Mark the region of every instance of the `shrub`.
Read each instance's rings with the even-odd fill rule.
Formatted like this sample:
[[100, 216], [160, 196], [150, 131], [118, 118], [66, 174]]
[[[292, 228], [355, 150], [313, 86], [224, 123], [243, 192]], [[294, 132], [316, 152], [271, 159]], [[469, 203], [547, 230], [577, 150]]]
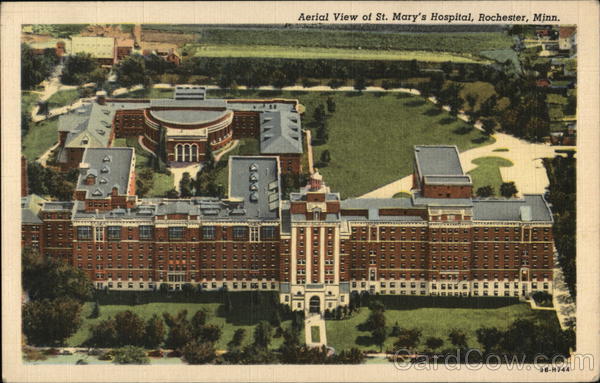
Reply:
[[114, 362], [120, 364], [148, 364], [149, 360], [143, 348], [132, 346], [125, 346], [125, 347], [113, 350], [114, 354]]

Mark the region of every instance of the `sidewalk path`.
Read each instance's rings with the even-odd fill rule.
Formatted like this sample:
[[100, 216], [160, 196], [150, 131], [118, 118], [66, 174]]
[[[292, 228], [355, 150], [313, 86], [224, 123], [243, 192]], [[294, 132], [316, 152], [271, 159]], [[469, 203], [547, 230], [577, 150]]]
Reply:
[[174, 185], [175, 189], [180, 193], [180, 182], [185, 172], [189, 173], [192, 179], [196, 176], [197, 172], [201, 169], [201, 165], [198, 163], [189, 163], [179, 167], [169, 167], [169, 169], [173, 175]]
[[[320, 347], [324, 345], [327, 345], [325, 320], [318, 314], [308, 314], [305, 320], [305, 342], [307, 346], [312, 347]], [[320, 342], [312, 342], [311, 328], [314, 326], [319, 327]]]

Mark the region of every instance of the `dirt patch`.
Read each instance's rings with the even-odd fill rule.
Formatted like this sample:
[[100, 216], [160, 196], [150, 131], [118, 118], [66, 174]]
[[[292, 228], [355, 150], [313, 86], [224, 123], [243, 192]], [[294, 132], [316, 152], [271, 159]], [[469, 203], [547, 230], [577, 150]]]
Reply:
[[81, 32], [81, 36], [85, 36], [92, 37], [96, 36], [99, 37], [112, 37], [122, 39], [132, 39], [132, 33], [122, 31], [120, 25], [89, 25]]
[[174, 44], [180, 47], [188, 43], [195, 41], [196, 38], [194, 34], [189, 34], [173, 32], [167, 32], [155, 30], [147, 29], [142, 29], [142, 42], [144, 43], [148, 42], [157, 43], [170, 44]]

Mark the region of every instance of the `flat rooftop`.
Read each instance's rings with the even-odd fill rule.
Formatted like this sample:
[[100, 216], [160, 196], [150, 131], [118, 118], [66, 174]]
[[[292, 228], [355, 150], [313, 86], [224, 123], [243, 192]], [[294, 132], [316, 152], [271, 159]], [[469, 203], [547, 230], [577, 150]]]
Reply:
[[464, 174], [460, 161], [457, 147], [444, 145], [424, 146], [415, 146], [415, 159], [420, 176], [463, 176]]
[[[128, 188], [131, 168], [134, 157], [134, 148], [89, 148], [85, 150], [80, 167], [80, 173], [77, 183], [76, 190], [85, 190], [88, 199], [103, 199], [110, 195], [114, 187], [117, 187], [119, 194], [124, 195], [128, 194]], [[86, 184], [86, 179], [91, 176], [95, 179], [94, 184]], [[82, 165], [87, 167], [82, 169]]]

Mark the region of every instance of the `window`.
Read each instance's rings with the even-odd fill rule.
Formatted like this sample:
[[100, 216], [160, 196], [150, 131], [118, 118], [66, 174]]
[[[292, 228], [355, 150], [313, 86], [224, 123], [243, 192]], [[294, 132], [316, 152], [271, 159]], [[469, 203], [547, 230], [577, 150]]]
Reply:
[[170, 240], [182, 240], [184, 236], [184, 227], [169, 227], [168, 231], [169, 239]]
[[274, 226], [263, 226], [261, 229], [261, 236], [263, 240], [272, 240], [276, 238], [276, 227]]
[[108, 240], [117, 241], [121, 240], [121, 226], [108, 226], [107, 230]]
[[259, 240], [259, 234], [258, 227], [250, 227], [250, 241], [253, 242], [258, 242]]
[[234, 226], [233, 229], [233, 238], [236, 240], [243, 240], [247, 238], [248, 234], [248, 228], [244, 226]]
[[81, 226], [77, 228], [77, 236], [78, 240], [91, 240], [92, 238], [92, 230], [91, 226]]
[[152, 239], [153, 235], [153, 227], [151, 226], [141, 226], [139, 227], [140, 239], [143, 240], [148, 240]]
[[96, 227], [95, 230], [95, 239], [97, 242], [101, 242], [104, 241], [104, 228], [100, 227]]
[[215, 227], [213, 226], [203, 226], [202, 229], [202, 233], [203, 239], [215, 239]]

